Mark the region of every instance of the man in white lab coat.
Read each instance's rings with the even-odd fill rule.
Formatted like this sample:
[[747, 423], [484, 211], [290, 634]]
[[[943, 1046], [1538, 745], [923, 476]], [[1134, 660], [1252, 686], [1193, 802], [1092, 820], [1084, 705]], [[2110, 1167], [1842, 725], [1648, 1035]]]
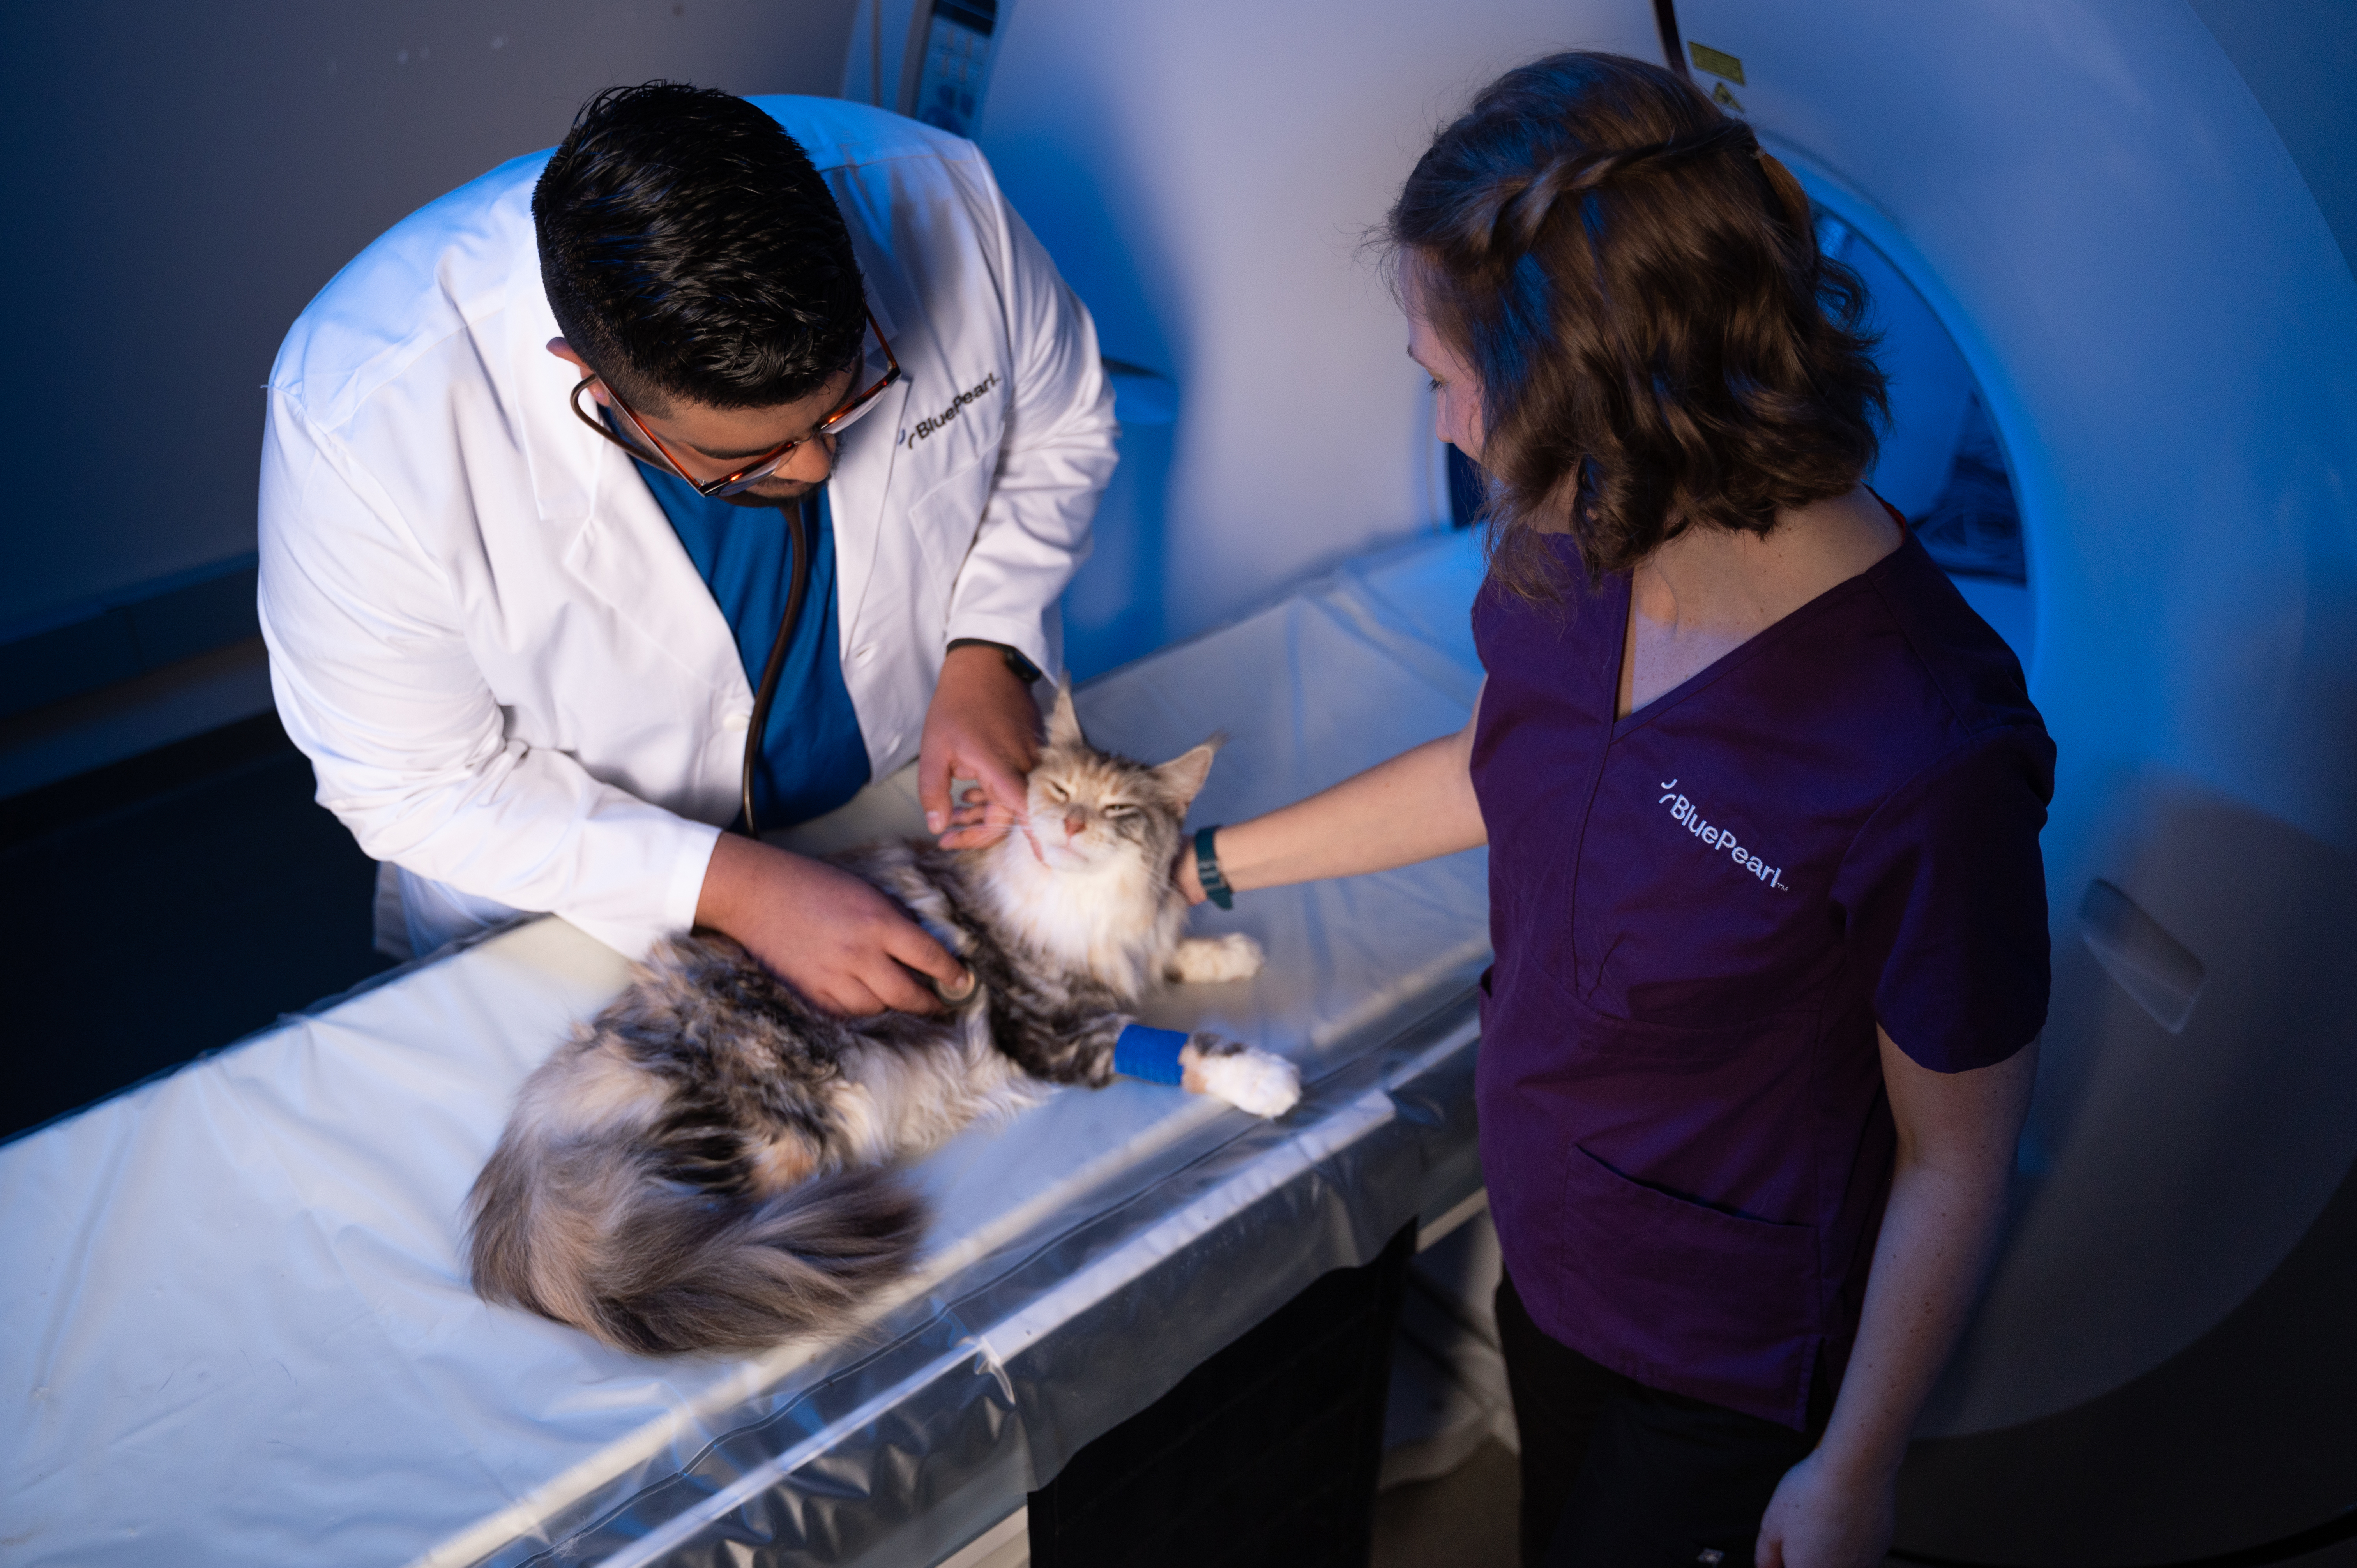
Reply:
[[[954, 841], [1019, 807], [1038, 722], [1028, 678], [1059, 668], [1055, 603], [1085, 550], [1093, 505], [1114, 463], [1112, 404], [1090, 322], [969, 144], [893, 115], [835, 101], [727, 96], [661, 83], [599, 95], [556, 151], [508, 163], [401, 222], [345, 269], [297, 319], [271, 374], [263, 467], [261, 613], [282, 721], [316, 766], [319, 798], [389, 871], [380, 940], [422, 949], [518, 910], [553, 910], [629, 954], [694, 923], [724, 929], [822, 1004], [847, 1013], [931, 1005], [923, 978], [960, 990], [961, 966], [863, 883], [719, 827], [737, 816], [748, 728], [796, 570], [808, 586], [756, 759], [762, 828], [815, 814], [916, 756], [928, 824]], [[952, 778], [979, 779], [985, 800], [951, 801]], [[785, 508], [813, 537], [794, 550]]]

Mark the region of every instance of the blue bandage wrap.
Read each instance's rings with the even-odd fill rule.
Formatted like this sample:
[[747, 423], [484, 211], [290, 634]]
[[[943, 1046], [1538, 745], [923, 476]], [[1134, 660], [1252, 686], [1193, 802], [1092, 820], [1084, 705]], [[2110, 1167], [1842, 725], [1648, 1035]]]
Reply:
[[1125, 1026], [1114, 1043], [1114, 1069], [1119, 1075], [1175, 1086], [1184, 1082], [1180, 1054], [1191, 1036], [1188, 1033], [1153, 1028], [1135, 1023]]

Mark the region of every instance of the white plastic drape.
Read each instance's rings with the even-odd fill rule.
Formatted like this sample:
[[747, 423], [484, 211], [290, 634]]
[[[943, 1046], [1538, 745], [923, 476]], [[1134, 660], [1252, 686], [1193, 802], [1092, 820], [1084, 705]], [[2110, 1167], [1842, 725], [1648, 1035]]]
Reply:
[[[1174, 989], [1150, 1004], [1150, 1022], [1216, 1028], [1293, 1055], [1312, 1088], [1287, 1119], [1268, 1124], [1178, 1090], [1125, 1080], [1102, 1092], [1064, 1091], [1007, 1126], [970, 1131], [918, 1168], [938, 1214], [923, 1266], [849, 1344], [791, 1343], [748, 1360], [637, 1359], [470, 1294], [458, 1260], [460, 1203], [524, 1074], [627, 980], [616, 955], [554, 918], [496, 932], [0, 1149], [0, 1384], [20, 1412], [0, 1437], [0, 1559], [32, 1563], [438, 1564], [734, 1561], [749, 1543], [818, 1562], [932, 1562], [1002, 1516], [1081, 1444], [1133, 1413], [1326, 1269], [1361, 1262], [1419, 1210], [1430, 1217], [1473, 1189], [1470, 986], [1487, 958], [1484, 856], [1479, 852], [1381, 875], [1243, 897], [1232, 913], [1201, 910], [1198, 929], [1251, 931], [1271, 954], [1254, 982]], [[1083, 725], [1101, 746], [1158, 760], [1221, 728], [1232, 737], [1196, 809], [1198, 822], [1232, 820], [1283, 803], [1466, 722], [1480, 682], [1466, 618], [1481, 565], [1469, 536], [1424, 540], [1358, 564], [1236, 624], [1114, 672], [1080, 693]], [[906, 777], [885, 781], [801, 838], [817, 845], [916, 825]]]

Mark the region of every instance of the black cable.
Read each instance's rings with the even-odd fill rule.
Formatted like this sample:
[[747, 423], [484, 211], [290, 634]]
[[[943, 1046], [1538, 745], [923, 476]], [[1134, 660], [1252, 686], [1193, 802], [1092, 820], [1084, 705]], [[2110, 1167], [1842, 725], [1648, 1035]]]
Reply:
[[1679, 26], [1674, 10], [1674, 0], [1652, 0], [1658, 33], [1668, 66], [1682, 78], [1691, 81], [1692, 77], [1684, 57]]
[[769, 715], [806, 594], [812, 564], [810, 542], [812, 498], [806, 497], [798, 502], [780, 506], [790, 532], [790, 582], [788, 601], [758, 688], [747, 737], [741, 778], [740, 804], [742, 830], [747, 837], [759, 838], [755, 807], [755, 776]]

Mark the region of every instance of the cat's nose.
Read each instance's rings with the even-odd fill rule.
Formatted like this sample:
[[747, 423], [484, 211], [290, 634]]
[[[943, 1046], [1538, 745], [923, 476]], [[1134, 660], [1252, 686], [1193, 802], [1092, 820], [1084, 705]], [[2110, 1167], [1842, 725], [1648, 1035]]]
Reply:
[[1064, 819], [1064, 824], [1068, 839], [1077, 837], [1083, 830], [1086, 824], [1085, 817], [1078, 810], [1067, 811]]

